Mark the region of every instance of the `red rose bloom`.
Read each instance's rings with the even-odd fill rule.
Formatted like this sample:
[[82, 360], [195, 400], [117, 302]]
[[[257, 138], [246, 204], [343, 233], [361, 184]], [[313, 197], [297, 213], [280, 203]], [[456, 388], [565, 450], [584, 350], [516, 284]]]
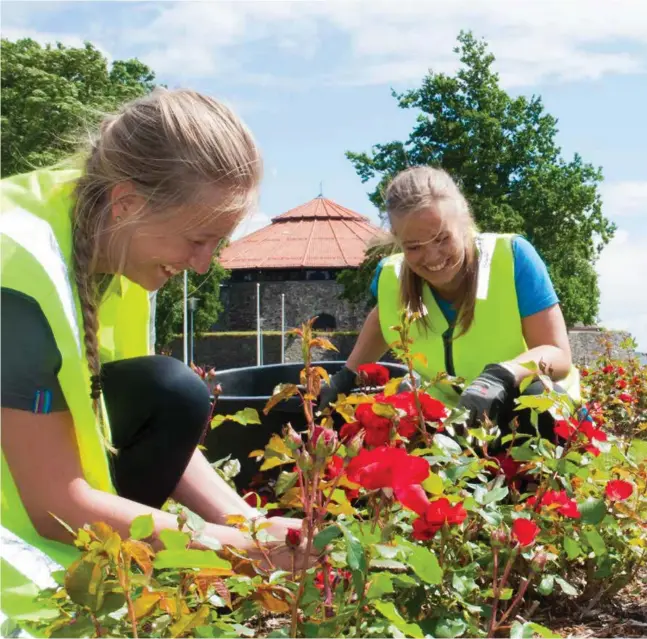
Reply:
[[401, 486], [408, 486], [421, 483], [429, 476], [429, 463], [422, 458], [410, 455], [403, 449], [384, 446], [371, 450], [362, 449], [358, 455], [351, 460], [347, 468], [347, 476], [350, 481], [358, 484], [369, 490], [384, 488], [390, 488], [394, 489]]
[[523, 464], [515, 460], [506, 453], [499, 453], [493, 457], [498, 461], [500, 470], [504, 475], [508, 483], [511, 483], [517, 477], [519, 470]]
[[634, 399], [629, 393], [623, 392], [618, 396], [620, 400], [626, 403], [631, 403], [635, 400]]
[[622, 379], [621, 379], [616, 382], [616, 388], [618, 388], [620, 390], [624, 390], [627, 386], [628, 384], [626, 380]]
[[616, 370], [616, 372], [618, 376], [623, 376], [626, 372], [624, 368], [620, 366]]
[[604, 374], [609, 374], [613, 372], [614, 371], [614, 367], [610, 365], [607, 365], [601, 369]]
[[586, 369], [582, 369], [581, 371], [581, 375], [582, 377], [586, 377], [589, 376], [589, 371]]
[[416, 539], [423, 541], [431, 539], [444, 524], [453, 525], [459, 525], [466, 519], [467, 514], [461, 502], [452, 506], [446, 498], [441, 498], [429, 503], [425, 511], [413, 523], [413, 531], [412, 536]]
[[389, 381], [390, 377], [388, 369], [384, 366], [379, 364], [374, 363], [372, 364], [365, 364], [358, 367], [357, 372], [364, 385], [369, 386], [384, 386]]
[[633, 491], [633, 485], [627, 481], [621, 480], [610, 480], [605, 487], [605, 495], [610, 499], [614, 501], [623, 501], [629, 498]]
[[342, 458], [337, 455], [333, 455], [326, 466], [325, 473], [325, 478], [328, 480], [332, 480], [344, 473], [344, 462]]
[[358, 434], [362, 427], [359, 422], [352, 422], [343, 424], [340, 430], [340, 439], [344, 442], [353, 438]]
[[523, 518], [518, 518], [513, 522], [512, 529], [512, 537], [523, 547], [531, 545], [535, 540], [540, 530], [539, 526], [534, 521]]
[[373, 447], [381, 446], [386, 444], [390, 441], [391, 435], [391, 421], [389, 418], [380, 416], [373, 412], [372, 404], [361, 404], [356, 408], [355, 417], [360, 424], [365, 430], [365, 440], [366, 445]]
[[[557, 511], [564, 516], [577, 519], [581, 517], [581, 515], [577, 507], [577, 503], [573, 498], [569, 498], [566, 491], [547, 490], [541, 500], [541, 506], [548, 507], [556, 505], [558, 506]], [[528, 506], [534, 506], [536, 503], [536, 497], [532, 496], [526, 502]]]

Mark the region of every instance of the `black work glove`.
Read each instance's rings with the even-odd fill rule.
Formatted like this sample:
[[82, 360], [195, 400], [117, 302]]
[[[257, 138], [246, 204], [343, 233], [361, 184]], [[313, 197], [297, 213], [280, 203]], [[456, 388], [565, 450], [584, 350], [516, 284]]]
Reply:
[[321, 411], [328, 406], [331, 402], [335, 402], [339, 394], [348, 394], [357, 386], [356, 379], [356, 373], [344, 366], [342, 369], [330, 377], [329, 383], [322, 383], [319, 398], [318, 407]]
[[507, 368], [499, 364], [490, 364], [484, 368], [483, 372], [466, 387], [460, 397], [458, 407], [470, 411], [470, 424], [480, 421], [486, 414], [490, 420], [495, 421], [503, 408], [515, 390], [516, 386], [515, 375]]

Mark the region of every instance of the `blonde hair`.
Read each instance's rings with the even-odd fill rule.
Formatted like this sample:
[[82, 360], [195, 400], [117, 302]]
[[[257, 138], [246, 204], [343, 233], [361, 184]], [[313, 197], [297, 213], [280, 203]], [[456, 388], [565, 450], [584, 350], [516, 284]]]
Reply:
[[[228, 107], [216, 100], [193, 91], [157, 89], [150, 94], [125, 105], [119, 113], [104, 119], [88, 153], [83, 172], [76, 186], [73, 216], [73, 253], [75, 278], [82, 309], [85, 349], [92, 382], [91, 392], [97, 417], [101, 420], [99, 405], [101, 389], [100, 378], [101, 368], [98, 343], [100, 292], [96, 269], [99, 258], [99, 238], [105, 233], [111, 214], [111, 193], [114, 186], [129, 181], [146, 201], [149, 210], [159, 215], [173, 215], [171, 208], [196, 203], [207, 186], [216, 186], [222, 192], [222, 202], [213, 215], [225, 213], [245, 213], [254, 200], [262, 172], [260, 153], [251, 134], [243, 123]], [[116, 261], [118, 273], [123, 269], [128, 244], [115, 247], [120, 256]]]
[[[455, 303], [458, 312], [456, 323], [460, 328], [454, 339], [463, 335], [468, 331], [474, 319], [476, 297], [478, 266], [476, 246], [476, 226], [467, 201], [450, 175], [444, 170], [427, 166], [410, 167], [396, 175], [387, 188], [385, 195], [386, 210], [390, 218], [400, 218], [431, 209], [441, 210], [443, 226], [451, 225], [454, 232], [462, 233], [465, 252], [463, 257], [462, 278], [459, 298]], [[423, 279], [410, 268], [405, 259], [400, 279], [400, 292], [402, 306], [423, 315], [425, 327], [430, 327], [429, 316], [423, 313]]]

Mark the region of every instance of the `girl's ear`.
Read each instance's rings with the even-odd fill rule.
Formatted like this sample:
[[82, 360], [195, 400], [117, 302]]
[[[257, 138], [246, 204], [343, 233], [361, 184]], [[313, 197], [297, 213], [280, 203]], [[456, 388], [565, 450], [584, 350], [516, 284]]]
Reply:
[[113, 221], [122, 221], [139, 212], [144, 205], [144, 199], [137, 192], [134, 183], [130, 181], [124, 181], [114, 186], [110, 193], [111, 217]]

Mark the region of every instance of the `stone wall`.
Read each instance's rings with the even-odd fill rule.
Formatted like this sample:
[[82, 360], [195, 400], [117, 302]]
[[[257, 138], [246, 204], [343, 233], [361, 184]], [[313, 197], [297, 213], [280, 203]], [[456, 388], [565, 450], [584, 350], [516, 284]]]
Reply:
[[573, 360], [577, 365], [591, 365], [604, 350], [604, 346], [603, 341], [608, 340], [612, 343], [611, 354], [614, 359], [626, 359], [635, 354], [631, 351], [621, 348], [621, 343], [629, 337], [629, 333], [621, 331], [606, 331], [593, 327], [577, 328], [569, 331], [569, 339], [571, 347]]
[[[299, 326], [310, 318], [326, 313], [334, 318], [337, 330], [357, 330], [362, 324], [369, 308], [362, 304], [354, 305], [339, 298], [342, 286], [335, 281], [296, 281], [260, 282], [261, 297], [260, 312], [263, 331], [281, 330], [281, 294], [285, 294], [286, 328]], [[252, 331], [256, 329], [256, 282], [230, 282], [222, 291], [224, 310], [215, 330], [224, 331]]]
[[[196, 364], [214, 366], [219, 370], [256, 365], [256, 335], [238, 335], [214, 334], [195, 341], [195, 358]], [[626, 333], [612, 331], [605, 333], [596, 329], [574, 329], [568, 333], [575, 363], [582, 365], [589, 365], [594, 362], [601, 350], [600, 339], [604, 334], [614, 344], [612, 356], [625, 360], [631, 353], [620, 348], [620, 343], [627, 337]], [[347, 359], [356, 341], [356, 334], [332, 333], [326, 336], [338, 348], [338, 352], [315, 349], [314, 360], [332, 360]], [[263, 335], [263, 364], [281, 363], [281, 336], [274, 334]], [[302, 362], [301, 341], [296, 336], [286, 335], [286, 362]], [[172, 346], [173, 357], [182, 358], [182, 340], [176, 340]], [[388, 361], [394, 361], [388, 354], [384, 359]]]

